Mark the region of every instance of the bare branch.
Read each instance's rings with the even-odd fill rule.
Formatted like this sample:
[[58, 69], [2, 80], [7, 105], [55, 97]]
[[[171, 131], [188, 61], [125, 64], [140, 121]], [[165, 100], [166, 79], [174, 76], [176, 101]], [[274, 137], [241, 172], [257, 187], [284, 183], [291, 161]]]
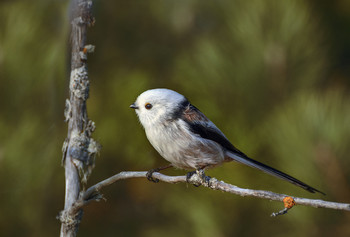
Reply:
[[87, 28], [94, 23], [94, 19], [91, 14], [92, 4], [92, 0], [71, 0], [71, 52], [71, 70], [69, 88], [70, 98], [66, 100], [65, 120], [68, 124], [68, 129], [67, 136], [62, 149], [63, 153], [62, 164], [65, 169], [65, 180], [66, 184], [64, 209], [60, 214], [59, 218], [62, 224], [60, 234], [62, 237], [71, 236], [76, 236], [83, 213], [82, 209], [74, 207], [79, 206], [81, 183], [85, 184], [94, 166], [95, 157], [99, 150], [99, 144], [90, 137], [95, 128], [94, 123], [88, 119], [86, 105], [86, 101], [89, 95], [89, 81], [87, 67], [87, 53], [92, 52], [94, 47], [90, 45], [86, 45], [87, 37]]
[[[196, 185], [201, 185], [214, 190], [218, 190], [242, 196], [250, 196], [265, 199], [282, 202], [285, 197], [291, 197], [290, 195], [274, 193], [270, 191], [246, 189], [235, 186], [204, 175], [204, 172], [199, 171], [190, 178], [187, 182]], [[96, 184], [87, 189], [80, 197], [79, 202], [77, 204], [76, 208], [81, 208], [93, 200], [99, 200], [103, 197], [98, 193], [101, 189], [118, 181], [121, 180], [133, 178], [145, 178], [147, 173], [144, 171], [135, 172], [137, 171], [125, 171], [119, 173]], [[344, 203], [331, 202], [322, 200], [292, 197], [297, 205], [309, 206], [319, 208], [325, 208], [341, 210], [350, 211], [350, 204]], [[186, 176], [169, 176], [156, 172], [152, 175], [161, 181], [169, 183], [187, 183]]]

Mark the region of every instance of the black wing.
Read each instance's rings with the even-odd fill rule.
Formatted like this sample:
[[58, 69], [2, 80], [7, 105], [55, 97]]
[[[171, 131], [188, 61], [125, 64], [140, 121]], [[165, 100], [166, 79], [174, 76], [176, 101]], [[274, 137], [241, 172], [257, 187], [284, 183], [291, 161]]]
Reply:
[[218, 143], [228, 151], [227, 153], [229, 157], [238, 162], [260, 170], [264, 172], [279, 178], [285, 180], [306, 190], [312, 193], [318, 192], [324, 194], [324, 193], [289, 175], [262, 163], [257, 161], [250, 158], [231, 144], [230, 142], [218, 128], [203, 114], [194, 106], [188, 103], [188, 104], [184, 109], [182, 115], [182, 119], [188, 124], [191, 131], [196, 134], [203, 138], [214, 141]]

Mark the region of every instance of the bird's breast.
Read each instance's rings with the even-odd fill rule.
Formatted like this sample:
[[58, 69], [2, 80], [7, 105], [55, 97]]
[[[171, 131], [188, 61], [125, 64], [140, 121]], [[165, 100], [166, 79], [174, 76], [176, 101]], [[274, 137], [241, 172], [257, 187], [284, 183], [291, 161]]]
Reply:
[[224, 157], [223, 151], [220, 145], [213, 141], [201, 138], [193, 133], [186, 127], [186, 123], [179, 119], [178, 121], [165, 123], [148, 129], [145, 128], [147, 137], [153, 146], [161, 156], [170, 162], [176, 167], [186, 169], [196, 169], [210, 165], [215, 165], [220, 163], [223, 161]]

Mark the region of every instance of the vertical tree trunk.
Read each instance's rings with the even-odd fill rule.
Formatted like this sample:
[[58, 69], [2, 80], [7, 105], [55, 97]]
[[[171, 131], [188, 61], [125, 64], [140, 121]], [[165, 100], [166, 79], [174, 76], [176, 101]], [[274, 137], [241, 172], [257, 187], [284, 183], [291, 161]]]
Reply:
[[83, 212], [82, 209], [74, 210], [74, 213], [69, 211], [78, 198], [81, 188], [80, 184], [86, 181], [94, 165], [94, 159], [96, 144], [91, 138], [91, 134], [94, 129], [94, 123], [88, 119], [86, 107], [86, 101], [89, 95], [89, 83], [87, 67], [87, 54], [89, 47], [86, 46], [86, 41], [87, 27], [93, 24], [94, 20], [91, 14], [92, 2], [87, 0], [72, 0], [70, 5], [71, 19], [71, 70], [69, 87], [70, 93], [70, 99], [66, 101], [65, 117], [68, 124], [68, 134], [63, 146], [63, 158], [62, 163], [65, 169], [65, 202], [64, 209], [61, 213], [60, 219], [62, 223], [61, 228], [61, 237], [66, 236], [76, 236]]

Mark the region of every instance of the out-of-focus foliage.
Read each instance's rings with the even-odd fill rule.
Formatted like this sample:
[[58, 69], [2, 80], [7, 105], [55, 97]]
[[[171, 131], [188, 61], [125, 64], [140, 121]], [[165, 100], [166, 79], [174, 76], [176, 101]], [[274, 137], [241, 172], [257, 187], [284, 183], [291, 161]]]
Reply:
[[[242, 0], [224, 1], [179, 0], [119, 1], [93, 1], [96, 24], [89, 32], [89, 43], [96, 45], [96, 52], [89, 56], [91, 91], [88, 107], [89, 117], [96, 122], [97, 129], [94, 136], [103, 146], [89, 183], [92, 184], [122, 170], [146, 170], [166, 164], [149, 144], [135, 114], [128, 107], [143, 90], [159, 87], [171, 88], [185, 95], [220, 128], [235, 145], [250, 156], [288, 173], [327, 193], [325, 197], [308, 193], [301, 189], [247, 167], [232, 163], [210, 170], [207, 174], [242, 187], [263, 189], [300, 196], [350, 203], [350, 145], [350, 70], [350, 5], [347, 1], [259, 0], [246, 1]], [[63, 119], [64, 102], [67, 95], [69, 71], [69, 40], [68, 1], [1, 1], [0, 6], [0, 187], [0, 236], [53, 236], [58, 234], [60, 226], [55, 217], [63, 207], [64, 191], [64, 169], [60, 167], [61, 149], [67, 129]], [[268, 214], [282, 208], [281, 204], [237, 196], [184, 185], [154, 184], [142, 179], [119, 182], [104, 190], [108, 202], [94, 203], [86, 208], [79, 232], [80, 236], [279, 236], [350, 236], [349, 213], [298, 206], [284, 217], [270, 218]], [[185, 174], [180, 170], [168, 170], [166, 174]]]

